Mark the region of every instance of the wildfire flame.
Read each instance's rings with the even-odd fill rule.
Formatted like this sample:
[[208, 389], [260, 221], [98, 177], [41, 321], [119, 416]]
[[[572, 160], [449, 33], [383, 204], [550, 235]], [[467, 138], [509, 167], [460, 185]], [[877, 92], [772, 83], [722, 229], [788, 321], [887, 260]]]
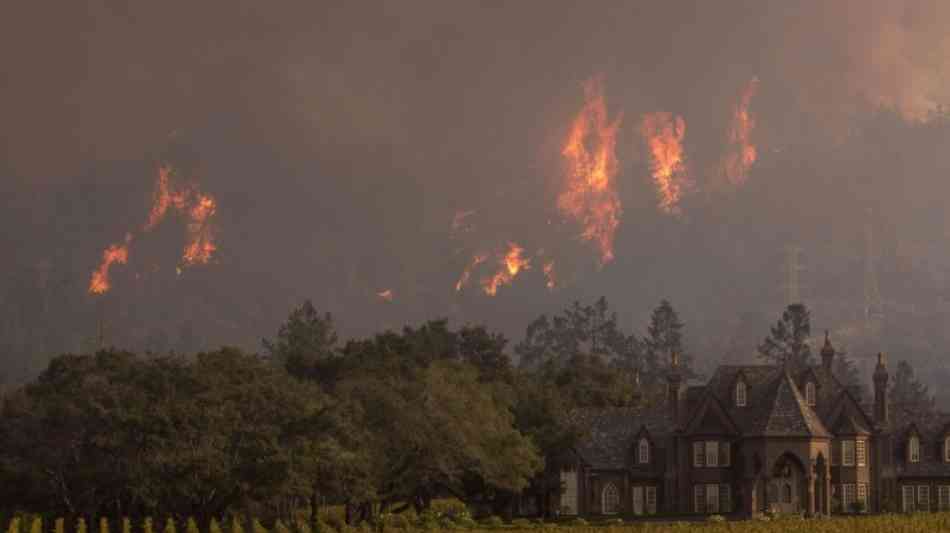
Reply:
[[524, 248], [512, 242], [508, 244], [508, 251], [499, 261], [501, 267], [498, 272], [491, 277], [482, 280], [482, 287], [484, 292], [491, 296], [495, 296], [499, 287], [505, 285], [510, 284], [521, 271], [530, 269], [530, 259], [523, 257]]
[[214, 241], [214, 233], [209, 221], [216, 211], [216, 202], [210, 197], [196, 192], [196, 202], [188, 212], [189, 218], [187, 229], [188, 241], [185, 247], [182, 259], [183, 265], [207, 264], [217, 247]]
[[655, 112], [645, 116], [641, 128], [641, 132], [647, 144], [651, 157], [651, 167], [652, 175], [659, 197], [659, 208], [666, 213], [675, 214], [680, 212], [679, 203], [683, 195], [691, 184], [686, 165], [683, 143], [686, 129], [684, 118], [666, 112]]
[[127, 232], [124, 243], [111, 245], [103, 251], [100, 265], [92, 274], [88, 290], [89, 294], [102, 294], [108, 292], [111, 288], [111, 283], [109, 277], [109, 272], [112, 264], [126, 264], [128, 260], [129, 250], [129, 245], [132, 239], [132, 234]]
[[144, 230], [149, 232], [164, 219], [169, 209], [173, 208], [187, 218], [186, 235], [187, 241], [183, 250], [181, 265], [186, 266], [208, 263], [217, 248], [214, 238], [214, 230], [210, 223], [217, 209], [217, 204], [213, 197], [200, 191], [195, 185], [189, 184], [174, 185], [171, 181], [173, 170], [164, 164], [159, 169], [151, 211]]
[[554, 260], [549, 260], [543, 264], [543, 272], [545, 276], [546, 284], [545, 282], [546, 287], [550, 290], [554, 290], [556, 287], [556, 279], [554, 271]]
[[557, 200], [559, 211], [578, 221], [583, 228], [581, 239], [595, 242], [600, 251], [601, 265], [614, 259], [613, 244], [616, 229], [623, 209], [615, 188], [614, 179], [618, 169], [618, 163], [615, 151], [616, 135], [623, 117], [619, 114], [613, 122], [609, 123], [602, 81], [595, 77], [584, 84], [585, 104], [573, 122], [569, 135], [561, 153], [568, 165], [566, 183]]
[[730, 148], [723, 162], [723, 172], [730, 184], [737, 186], [746, 182], [748, 170], [757, 159], [757, 150], [751, 139], [751, 134], [755, 126], [755, 121], [749, 110], [750, 104], [757, 91], [759, 80], [754, 77], [744, 88], [739, 101], [735, 107], [728, 137]]
[[470, 279], [473, 271], [478, 265], [486, 261], [488, 257], [487, 254], [483, 254], [479, 253], [474, 256], [472, 260], [463, 271], [455, 287], [456, 291], [460, 291], [465, 286], [466, 286]]

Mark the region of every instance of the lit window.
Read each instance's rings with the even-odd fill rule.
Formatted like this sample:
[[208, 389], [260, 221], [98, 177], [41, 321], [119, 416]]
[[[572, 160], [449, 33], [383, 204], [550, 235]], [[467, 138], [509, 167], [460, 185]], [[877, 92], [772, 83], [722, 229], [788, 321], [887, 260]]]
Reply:
[[705, 462], [706, 466], [711, 467], [715, 467], [719, 466], [719, 446], [717, 441], [707, 441], [705, 444], [706, 457]]
[[855, 444], [856, 448], [856, 452], [857, 466], [866, 466], [866, 441], [862, 440], [858, 440]]
[[602, 493], [602, 508], [603, 514], [615, 514], [619, 512], [620, 508], [620, 496], [617, 487], [612, 483], [607, 483], [604, 487]]
[[842, 487], [842, 499], [843, 509], [845, 512], [849, 512], [852, 510], [852, 506], [855, 501], [855, 484], [843, 484]]
[[720, 507], [719, 484], [708, 484], [705, 489], [706, 501], [706, 513], [716, 514], [720, 512]]
[[929, 485], [920, 485], [917, 487], [918, 505], [918, 510], [925, 511], [929, 511], [930, 504], [930, 500]]
[[644, 488], [641, 486], [632, 486], [633, 511], [634, 515], [643, 515], [644, 493]]
[[842, 441], [842, 466], [855, 466], [855, 441], [850, 440]]
[[909, 449], [908, 458], [909, 462], [914, 463], [918, 463], [920, 459], [920, 441], [918, 436], [915, 435], [910, 437], [909, 442]]
[[736, 406], [742, 407], [747, 405], [747, 387], [744, 381], [739, 380], [736, 385]]
[[805, 390], [806, 401], [807, 405], [812, 406], [812, 407], [816, 405], [816, 393], [815, 386], [813, 382], [810, 381], [806, 383]]
[[699, 441], [693, 443], [694, 451], [694, 467], [701, 467], [705, 465], [705, 451], [704, 442]]
[[648, 440], [645, 438], [641, 438], [639, 442], [638, 451], [638, 460], [639, 464], [648, 464], [650, 461], [650, 446]]

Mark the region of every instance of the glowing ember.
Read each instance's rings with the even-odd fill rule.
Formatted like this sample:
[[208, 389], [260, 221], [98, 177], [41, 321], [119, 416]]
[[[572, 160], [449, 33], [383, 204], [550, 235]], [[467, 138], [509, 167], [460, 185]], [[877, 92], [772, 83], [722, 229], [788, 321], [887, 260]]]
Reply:
[[88, 290], [89, 294], [102, 294], [109, 291], [111, 287], [109, 276], [109, 271], [113, 263], [126, 264], [128, 260], [129, 246], [132, 239], [132, 234], [127, 234], [123, 244], [111, 244], [102, 254], [102, 261], [97, 269], [93, 271]]
[[578, 221], [583, 229], [580, 238], [595, 242], [599, 249], [601, 265], [614, 259], [613, 244], [616, 229], [619, 224], [622, 208], [615, 187], [614, 179], [618, 169], [618, 162], [615, 152], [616, 136], [623, 115], [609, 123], [601, 79], [596, 78], [584, 83], [585, 104], [575, 119], [561, 153], [568, 165], [565, 185], [557, 200], [558, 209], [564, 214]]
[[476, 254], [463, 271], [455, 287], [456, 291], [460, 291], [465, 286], [466, 286], [470, 279], [473, 271], [478, 265], [486, 261], [488, 257], [486, 254]]
[[497, 273], [491, 277], [482, 280], [482, 287], [484, 292], [491, 296], [495, 296], [500, 286], [510, 284], [521, 271], [530, 269], [530, 260], [523, 256], [524, 249], [515, 243], [509, 243], [509, 248], [507, 253], [501, 259], [498, 263], [502, 266]]
[[549, 260], [543, 264], [543, 270], [545, 277], [546, 283], [546, 287], [550, 290], [556, 289], [556, 279], [554, 271], [554, 260]]
[[390, 289], [386, 289], [376, 293], [379, 298], [384, 301], [388, 302], [392, 302], [394, 297], [393, 291]]
[[759, 82], [757, 78], [753, 78], [743, 90], [740, 100], [735, 108], [728, 136], [730, 145], [729, 151], [724, 159], [722, 170], [730, 184], [738, 186], [746, 182], [749, 168], [756, 161], [757, 155], [756, 147], [751, 140], [751, 133], [755, 126], [755, 121], [749, 110], [751, 100], [755, 96]]
[[675, 117], [669, 112], [656, 112], [645, 116], [641, 128], [641, 132], [647, 144], [651, 157], [651, 168], [653, 179], [658, 191], [660, 209], [667, 213], [675, 214], [680, 212], [679, 202], [691, 183], [687, 172], [683, 142], [685, 134], [685, 122], [682, 117]]

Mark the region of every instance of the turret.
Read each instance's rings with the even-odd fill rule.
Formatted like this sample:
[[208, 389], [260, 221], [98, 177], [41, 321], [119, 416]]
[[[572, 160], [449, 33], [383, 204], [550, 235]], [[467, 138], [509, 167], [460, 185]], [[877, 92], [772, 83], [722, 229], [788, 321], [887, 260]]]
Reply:
[[825, 339], [823, 347], [820, 353], [821, 354], [823, 370], [831, 374], [833, 367], [835, 351], [830, 342], [829, 333], [826, 329], [825, 335]]
[[680, 372], [679, 356], [674, 350], [671, 354], [671, 362], [670, 373], [668, 376], [668, 392], [667, 399], [670, 416], [675, 428], [679, 428], [685, 413], [685, 396], [682, 384], [682, 376]]
[[875, 422], [881, 425], [887, 425], [889, 417], [887, 395], [887, 388], [889, 377], [886, 366], [886, 355], [882, 352], [878, 354], [878, 361], [873, 375], [874, 391], [874, 414]]

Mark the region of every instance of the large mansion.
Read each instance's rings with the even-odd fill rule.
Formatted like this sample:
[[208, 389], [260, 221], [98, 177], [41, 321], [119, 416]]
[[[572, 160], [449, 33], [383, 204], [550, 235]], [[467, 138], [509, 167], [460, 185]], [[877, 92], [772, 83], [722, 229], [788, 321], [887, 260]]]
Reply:
[[880, 354], [873, 376], [873, 403], [863, 406], [832, 373], [835, 351], [826, 335], [820, 364], [797, 372], [776, 365], [720, 366], [704, 386], [685, 386], [674, 355], [668, 377], [668, 391], [665, 405], [583, 410], [574, 414], [588, 434], [570, 453], [551, 462], [560, 475], [560, 489], [551, 492], [549, 506], [567, 515], [734, 514], [749, 516], [766, 511], [801, 512], [807, 515], [888, 510], [901, 511], [950, 509], [950, 416], [927, 416], [903, 413], [892, 417], [887, 396], [888, 373], [884, 356]]

